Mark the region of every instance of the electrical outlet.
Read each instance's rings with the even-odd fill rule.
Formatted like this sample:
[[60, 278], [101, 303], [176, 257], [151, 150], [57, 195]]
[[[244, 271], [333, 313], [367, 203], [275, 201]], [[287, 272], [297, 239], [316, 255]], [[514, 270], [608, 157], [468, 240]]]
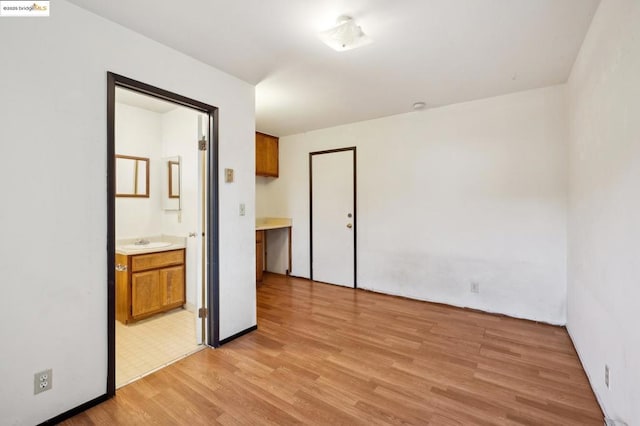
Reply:
[[605, 364], [605, 373], [604, 378], [606, 387], [609, 389], [610, 389], [610, 371], [609, 366]]
[[473, 280], [470, 284], [470, 291], [473, 293], [479, 293], [479, 283], [474, 281]]
[[45, 391], [52, 389], [52, 369], [48, 369], [34, 374], [34, 395], [38, 394]]
[[244, 203], [240, 203], [239, 208], [239, 215], [241, 216], [245, 216], [245, 205]]

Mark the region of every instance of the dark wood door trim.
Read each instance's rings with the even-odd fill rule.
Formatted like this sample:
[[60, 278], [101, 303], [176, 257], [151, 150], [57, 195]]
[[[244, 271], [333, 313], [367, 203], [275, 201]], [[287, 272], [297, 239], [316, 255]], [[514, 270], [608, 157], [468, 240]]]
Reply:
[[206, 264], [208, 277], [207, 290], [208, 295], [206, 303], [209, 314], [207, 321], [208, 332], [206, 343], [214, 348], [220, 346], [219, 335], [219, 237], [218, 150], [218, 108], [211, 105], [110, 72], [107, 75], [107, 242], [108, 316], [107, 320], [108, 346], [108, 364], [106, 394], [109, 398], [115, 395], [115, 93], [116, 87], [125, 88], [193, 109], [209, 116], [207, 129], [209, 144], [207, 152], [208, 164], [206, 179], [208, 188], [207, 207], [208, 211], [206, 216], [208, 235], [204, 236], [208, 255]]

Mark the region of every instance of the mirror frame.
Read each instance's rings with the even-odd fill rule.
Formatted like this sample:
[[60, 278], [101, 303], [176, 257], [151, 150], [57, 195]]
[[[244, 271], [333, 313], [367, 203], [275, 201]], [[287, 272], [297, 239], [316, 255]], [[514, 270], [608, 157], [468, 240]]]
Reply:
[[[171, 161], [171, 160], [167, 162], [168, 164], [168, 198], [173, 199], [179, 199], [181, 194], [180, 193], [181, 189], [180, 187], [181, 181], [180, 183], [181, 176], [180, 165], [180, 161]], [[173, 165], [178, 167], [178, 192], [176, 195], [173, 191], [174, 187], [173, 182]]]
[[[114, 163], [116, 164], [115, 171], [115, 176], [117, 176], [117, 159], [128, 159], [136, 161], [135, 167], [134, 180], [134, 194], [120, 193], [117, 192], [117, 186], [115, 189], [115, 197], [136, 198], [150, 198], [150, 189], [149, 176], [150, 178], [149, 165], [150, 161], [149, 158], [123, 155], [116, 154]], [[146, 183], [145, 192], [140, 194], [137, 193], [138, 183], [138, 161], [144, 161], [146, 164]]]

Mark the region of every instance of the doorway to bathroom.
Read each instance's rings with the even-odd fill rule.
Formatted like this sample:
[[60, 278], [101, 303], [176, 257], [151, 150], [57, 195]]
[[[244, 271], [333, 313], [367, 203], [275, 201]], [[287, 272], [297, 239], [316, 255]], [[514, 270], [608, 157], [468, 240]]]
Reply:
[[116, 389], [209, 345], [219, 346], [218, 326], [217, 108], [113, 73], [108, 73], [108, 295], [108, 364], [107, 393], [114, 396]]

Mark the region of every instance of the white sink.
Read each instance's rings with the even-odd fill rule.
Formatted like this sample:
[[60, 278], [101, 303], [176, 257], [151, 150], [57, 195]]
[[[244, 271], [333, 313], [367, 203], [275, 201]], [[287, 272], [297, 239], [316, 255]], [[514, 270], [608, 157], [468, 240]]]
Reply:
[[148, 242], [150, 243], [142, 244], [128, 244], [120, 246], [121, 249], [130, 250], [145, 250], [150, 249], [167, 247], [173, 244], [170, 242]]

